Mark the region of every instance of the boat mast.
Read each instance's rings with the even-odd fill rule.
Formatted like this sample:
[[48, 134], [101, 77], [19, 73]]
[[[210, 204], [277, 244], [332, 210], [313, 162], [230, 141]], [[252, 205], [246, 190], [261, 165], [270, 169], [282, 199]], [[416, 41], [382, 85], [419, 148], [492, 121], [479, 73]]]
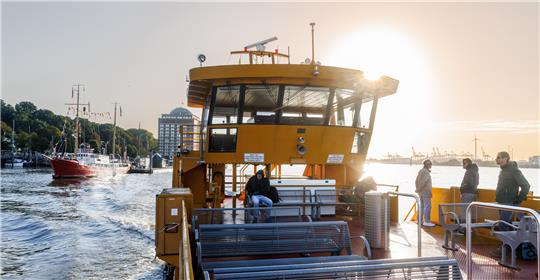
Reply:
[[90, 104], [80, 104], [80, 91], [81, 87], [84, 93], [85, 89], [85, 85], [81, 84], [77, 84], [72, 86], [72, 97], [73, 99], [75, 92], [77, 97], [77, 102], [74, 104], [64, 104], [67, 105], [75, 105], [76, 107], [75, 127], [76, 133], [75, 132], [74, 149], [74, 153], [77, 154], [79, 135], [80, 135], [79, 120], [79, 106], [83, 105], [88, 106], [88, 112], [90, 109]]
[[[118, 102], [114, 102], [115, 107], [114, 108], [114, 115], [113, 132], [113, 140], [112, 147], [113, 161], [115, 158], [115, 152], [116, 134], [116, 123], [117, 107], [119, 104]], [[120, 109], [120, 116], [121, 114], [121, 107]]]
[[139, 121], [138, 132], [138, 145], [137, 156], [140, 156], [141, 145], [140, 136], [141, 136], [140, 133], [140, 123]]
[[11, 140], [12, 148], [12, 152], [14, 155], [16, 151], [15, 140], [15, 119], [13, 119], [12, 122], [12, 136]]

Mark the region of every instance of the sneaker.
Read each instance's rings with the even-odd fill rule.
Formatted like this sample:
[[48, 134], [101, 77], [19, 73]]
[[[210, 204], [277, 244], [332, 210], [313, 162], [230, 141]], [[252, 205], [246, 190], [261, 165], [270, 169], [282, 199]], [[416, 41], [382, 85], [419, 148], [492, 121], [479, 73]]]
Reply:
[[421, 225], [427, 227], [433, 227], [436, 225], [430, 222], [425, 222]]

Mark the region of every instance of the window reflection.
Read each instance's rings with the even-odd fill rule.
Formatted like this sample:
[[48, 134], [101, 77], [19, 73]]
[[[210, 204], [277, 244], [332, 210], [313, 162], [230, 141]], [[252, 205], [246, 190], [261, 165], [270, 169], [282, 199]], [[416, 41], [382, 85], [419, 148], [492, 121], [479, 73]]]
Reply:
[[373, 96], [347, 89], [333, 89], [321, 87], [304, 86], [256, 85], [246, 85], [244, 86], [224, 86], [216, 88], [214, 106], [210, 120], [210, 124], [235, 124], [239, 122], [246, 124], [279, 124], [302, 125], [324, 125], [369, 128], [369, 122], [373, 105]]

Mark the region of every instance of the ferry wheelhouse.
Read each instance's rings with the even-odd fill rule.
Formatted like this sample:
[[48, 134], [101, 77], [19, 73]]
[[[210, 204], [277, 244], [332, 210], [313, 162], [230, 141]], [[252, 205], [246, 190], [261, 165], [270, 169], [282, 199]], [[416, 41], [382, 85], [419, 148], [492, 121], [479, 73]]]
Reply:
[[[187, 98], [189, 107], [202, 109], [201, 126], [185, 126], [180, 130], [181, 142], [174, 158], [172, 186], [156, 196], [156, 256], [167, 263], [165, 278], [174, 279], [463, 279], [467, 254], [463, 238], [440, 226], [430, 229], [421, 229], [416, 223], [403, 222], [397, 196], [416, 196], [400, 193], [397, 186], [392, 186], [385, 199], [384, 229], [389, 233], [379, 246], [370, 245], [364, 235], [382, 225], [369, 222], [369, 205], [348, 205], [342, 196], [352, 193], [363, 173], [362, 169], [372, 136], [379, 99], [397, 92], [399, 81], [385, 75], [376, 80], [367, 79], [362, 71], [321, 65], [312, 58], [304, 64], [290, 64], [288, 54], [247, 49], [230, 54], [247, 55], [246, 64], [214, 66], [201, 66], [190, 70]], [[272, 206], [272, 219], [266, 223], [253, 223], [249, 216], [259, 214], [240, 201], [247, 178], [263, 167], [284, 201]], [[534, 277], [534, 264], [519, 262], [522, 272], [499, 266], [496, 259], [487, 259], [485, 251], [499, 247], [489, 235], [489, 229], [477, 229], [474, 240], [481, 242], [471, 266], [477, 275], [494, 279]], [[433, 221], [445, 204], [459, 202], [459, 189], [434, 188], [432, 213]], [[301, 166], [302, 172], [293, 180], [282, 175], [282, 167], [291, 165]], [[446, 233], [457, 239], [460, 249], [448, 250], [441, 247]], [[481, 190], [480, 200], [493, 201], [494, 191]], [[539, 201], [532, 196], [524, 206], [539, 209]], [[443, 214], [441, 223], [457, 223], [449, 215]], [[406, 216], [415, 220], [417, 208], [413, 207]], [[224, 197], [226, 184], [233, 197]], [[461, 213], [454, 204], [453, 213]], [[336, 237], [337, 232], [347, 234]], [[344, 252], [346, 256], [335, 256]]]

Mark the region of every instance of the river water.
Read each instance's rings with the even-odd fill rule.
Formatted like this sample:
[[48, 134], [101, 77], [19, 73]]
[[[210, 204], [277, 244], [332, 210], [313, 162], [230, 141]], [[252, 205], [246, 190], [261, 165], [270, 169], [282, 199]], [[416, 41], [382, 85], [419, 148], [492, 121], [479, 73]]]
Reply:
[[165, 187], [170, 187], [171, 172], [158, 171], [151, 175], [145, 174], [134, 174], [82, 180], [53, 180], [49, 169], [34, 170], [24, 169], [3, 169], [1, 177], [1, 257], [1, 279], [160, 279], [162, 262], [154, 258], [154, 250], [155, 196]]
[[[53, 180], [49, 169], [3, 169], [1, 175], [1, 279], [160, 279], [163, 263], [154, 258], [154, 245], [155, 195], [171, 185], [171, 170], [157, 170], [153, 175], [135, 174], [80, 180]], [[414, 191], [414, 181], [420, 165], [398, 165], [373, 163], [365, 165], [365, 171], [380, 183], [400, 185], [400, 190], [404, 192]], [[459, 185], [464, 172], [461, 167], [433, 166], [432, 173], [434, 186], [447, 187]], [[499, 169], [495, 167], [480, 167], [480, 186], [484, 188], [495, 188]], [[531, 188], [536, 194], [540, 194], [539, 177], [539, 169], [521, 169], [531, 184]], [[297, 168], [300, 175], [303, 168]]]
[[[416, 175], [422, 167], [421, 165], [389, 164], [373, 163], [364, 164], [364, 169], [367, 175], [373, 177], [377, 183], [399, 185], [401, 191], [408, 192], [414, 192]], [[433, 166], [431, 170], [432, 181], [434, 187], [449, 188], [453, 186], [460, 186], [465, 170], [459, 166]], [[479, 188], [488, 189], [495, 189], [497, 184], [498, 176], [500, 169], [499, 167], [479, 167], [479, 178], [480, 176]], [[520, 168], [523, 174], [531, 185], [531, 190], [536, 195], [540, 195], [540, 169], [528, 168]]]

